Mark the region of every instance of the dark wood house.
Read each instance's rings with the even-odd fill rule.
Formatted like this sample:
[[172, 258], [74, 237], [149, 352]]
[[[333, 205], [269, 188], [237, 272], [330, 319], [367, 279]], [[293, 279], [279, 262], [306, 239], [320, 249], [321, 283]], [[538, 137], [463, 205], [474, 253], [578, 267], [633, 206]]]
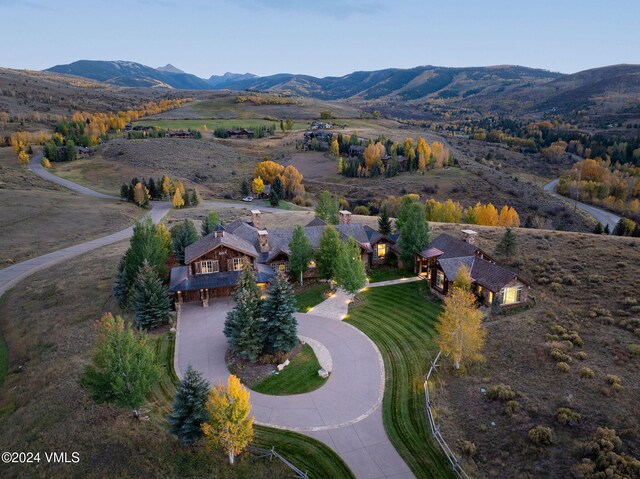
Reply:
[[441, 234], [425, 250], [418, 254], [416, 261], [417, 272], [429, 283], [432, 293], [442, 298], [448, 294], [457, 273], [461, 267], [466, 267], [471, 277], [473, 291], [482, 305], [489, 306], [497, 299], [502, 307], [511, 307], [523, 304], [527, 301], [527, 292], [530, 287], [529, 283], [515, 273], [496, 264], [494, 260], [476, 245], [477, 233], [471, 230], [462, 230], [465, 239], [455, 238], [447, 234]]

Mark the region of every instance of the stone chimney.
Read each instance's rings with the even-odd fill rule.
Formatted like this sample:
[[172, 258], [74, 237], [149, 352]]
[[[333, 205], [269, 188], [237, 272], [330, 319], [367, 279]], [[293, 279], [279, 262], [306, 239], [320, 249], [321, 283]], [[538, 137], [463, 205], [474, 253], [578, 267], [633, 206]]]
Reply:
[[464, 229], [466, 230], [462, 230], [463, 236], [463, 240], [468, 243], [472, 245], [476, 245], [477, 242], [478, 232], [468, 229]]
[[261, 214], [260, 210], [255, 209], [257, 210], [251, 210], [253, 227], [254, 227], [259, 230], [262, 230], [261, 215]]
[[269, 251], [269, 238], [268, 231], [266, 230], [259, 230], [258, 233], [259, 239], [259, 245], [260, 251], [261, 253], [265, 253]]
[[339, 224], [351, 224], [351, 212], [345, 210], [341, 210], [339, 213]]

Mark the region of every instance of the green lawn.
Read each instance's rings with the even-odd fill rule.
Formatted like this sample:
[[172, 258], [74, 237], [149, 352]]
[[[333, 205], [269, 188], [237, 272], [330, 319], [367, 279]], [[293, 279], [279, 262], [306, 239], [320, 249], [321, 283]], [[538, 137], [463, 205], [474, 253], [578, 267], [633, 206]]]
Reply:
[[[261, 126], [267, 126], [276, 125], [276, 132], [280, 131], [280, 124], [278, 121], [258, 119], [245, 119], [239, 118], [237, 119], [191, 119], [161, 120], [147, 119], [135, 121], [133, 125], [149, 125], [167, 129], [200, 129], [204, 124], [211, 131], [217, 128], [227, 128], [232, 129], [237, 127], [251, 129]], [[294, 123], [294, 130], [306, 129], [308, 125], [305, 123]]]
[[424, 478], [437, 478], [452, 477], [453, 473], [437, 445], [431, 438], [431, 433], [426, 416], [426, 409], [423, 385], [424, 376], [434, 355], [433, 337], [436, 318], [441, 309], [440, 303], [427, 301], [427, 288], [423, 281], [370, 289], [359, 294], [362, 300], [361, 304], [350, 309], [347, 321], [365, 333], [375, 342], [384, 358], [386, 380], [383, 404], [383, 419], [386, 432], [395, 447], [417, 477]]
[[414, 271], [395, 268], [387, 267], [377, 267], [370, 270], [367, 275], [371, 283], [411, 277], [415, 276]]
[[[308, 472], [310, 478], [318, 478], [355, 479], [348, 467], [335, 452], [321, 442], [298, 433], [255, 425], [253, 445], [268, 449], [274, 449], [301, 470]], [[174, 341], [173, 335], [165, 333], [151, 338], [155, 343], [156, 353], [164, 373], [158, 385], [154, 388], [149, 402], [151, 422], [166, 429], [166, 415], [170, 413], [178, 379], [173, 368]], [[179, 471], [185, 475], [202, 477], [206, 470], [216, 466], [210, 461], [203, 461], [201, 457], [188, 451], [179, 450], [173, 459]], [[265, 467], [269, 465], [266, 459], [250, 459], [251, 465], [248, 472], [246, 467], [241, 471], [238, 467], [241, 463], [233, 467], [237, 470], [236, 477], [270, 477], [268, 473], [262, 474]], [[211, 477], [232, 477], [220, 471], [211, 470]], [[240, 461], [247, 455], [241, 454]], [[290, 469], [285, 469], [287, 476]]]
[[319, 283], [315, 283], [305, 287], [295, 294], [297, 308], [299, 312], [306, 312], [310, 309], [325, 300], [324, 294], [329, 288], [328, 283], [320, 282]]
[[315, 390], [324, 384], [326, 380], [318, 376], [318, 371], [321, 367], [312, 348], [307, 343], [298, 354], [293, 358], [288, 366], [280, 372], [275, 373], [251, 388], [260, 393], [275, 395], [286, 395], [306, 393]]

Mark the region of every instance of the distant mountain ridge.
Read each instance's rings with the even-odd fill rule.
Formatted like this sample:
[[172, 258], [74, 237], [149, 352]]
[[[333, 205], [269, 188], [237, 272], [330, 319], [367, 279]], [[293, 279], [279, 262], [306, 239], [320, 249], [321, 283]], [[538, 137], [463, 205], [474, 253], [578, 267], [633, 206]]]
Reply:
[[422, 66], [406, 69], [392, 68], [374, 71], [358, 71], [339, 77], [319, 78], [307, 75], [285, 73], [261, 77], [253, 74], [226, 73], [205, 79], [183, 72], [170, 64], [156, 69], [138, 63], [121, 61], [96, 61], [82, 60], [66, 65], [58, 65], [48, 70], [53, 72], [71, 74], [119, 86], [156, 87], [203, 90], [224, 89], [239, 90], [284, 91], [325, 100], [343, 100], [416, 105], [428, 100], [508, 114], [515, 111], [540, 111], [550, 109], [568, 111], [587, 107], [613, 94], [617, 96], [619, 108], [623, 108], [625, 102], [633, 109], [640, 91], [640, 65], [615, 65], [587, 70], [573, 74], [565, 74], [539, 69], [510, 65], [483, 67], [452, 67]]

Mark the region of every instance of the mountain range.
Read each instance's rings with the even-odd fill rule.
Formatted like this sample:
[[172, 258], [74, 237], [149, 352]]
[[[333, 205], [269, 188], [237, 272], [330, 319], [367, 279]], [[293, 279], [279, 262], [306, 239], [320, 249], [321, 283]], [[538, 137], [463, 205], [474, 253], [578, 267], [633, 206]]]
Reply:
[[118, 86], [167, 88], [201, 90], [226, 89], [236, 90], [289, 91], [295, 94], [326, 100], [343, 100], [418, 104], [423, 101], [438, 101], [442, 103], [503, 111], [528, 105], [527, 109], [574, 110], [591, 105], [603, 98], [616, 97], [617, 107], [638, 108], [637, 99], [640, 94], [640, 65], [616, 65], [587, 70], [573, 74], [565, 74], [539, 69], [510, 65], [455, 68], [451, 67], [423, 66], [406, 69], [391, 68], [382, 70], [353, 72], [344, 76], [319, 78], [307, 75], [285, 73], [261, 77], [248, 73], [243, 74], [229, 73], [204, 79], [185, 72], [168, 63], [165, 67], [153, 68], [138, 63], [123, 61], [100, 61], [80, 60], [67, 65], [58, 65], [48, 69], [53, 72], [75, 75]]

